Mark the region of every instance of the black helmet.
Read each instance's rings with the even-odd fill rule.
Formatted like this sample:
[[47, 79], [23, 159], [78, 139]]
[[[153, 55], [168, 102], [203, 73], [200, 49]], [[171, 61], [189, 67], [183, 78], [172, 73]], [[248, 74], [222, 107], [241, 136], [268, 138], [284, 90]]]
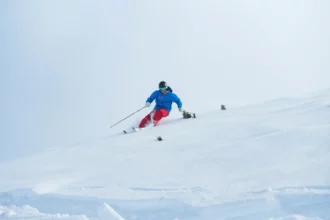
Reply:
[[168, 88], [166, 87], [168, 87], [166, 82], [165, 81], [161, 81], [159, 84], [159, 89], [163, 89], [164, 90]]

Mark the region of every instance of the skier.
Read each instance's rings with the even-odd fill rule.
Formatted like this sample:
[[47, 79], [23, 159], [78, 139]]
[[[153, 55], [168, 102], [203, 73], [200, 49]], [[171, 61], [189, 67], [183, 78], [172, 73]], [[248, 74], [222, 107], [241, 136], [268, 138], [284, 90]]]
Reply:
[[171, 111], [172, 107], [172, 103], [175, 102], [177, 105], [180, 112], [183, 112], [182, 105], [182, 103], [180, 99], [177, 95], [173, 93], [172, 89], [169, 87], [165, 81], [161, 81], [159, 84], [159, 90], [154, 91], [151, 95], [146, 101], [145, 107], [150, 107], [151, 103], [155, 100], [156, 104], [152, 112], [151, 112], [143, 118], [139, 125], [139, 129], [144, 127], [152, 121], [155, 127], [163, 117], [167, 117]]

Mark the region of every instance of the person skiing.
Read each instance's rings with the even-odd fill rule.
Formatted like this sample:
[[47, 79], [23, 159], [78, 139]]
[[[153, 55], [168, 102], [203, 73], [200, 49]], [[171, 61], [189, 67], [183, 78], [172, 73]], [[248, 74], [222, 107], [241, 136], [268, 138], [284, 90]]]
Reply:
[[161, 119], [168, 116], [170, 113], [172, 109], [172, 104], [174, 101], [177, 105], [179, 111], [183, 113], [182, 104], [182, 103], [180, 99], [177, 95], [173, 93], [173, 90], [169, 87], [165, 81], [161, 81], [159, 84], [159, 90], [154, 91], [146, 101], [145, 107], [150, 107], [151, 103], [155, 100], [156, 104], [153, 110], [147, 115], [142, 119], [139, 125], [139, 129], [144, 127], [152, 121], [155, 127]]

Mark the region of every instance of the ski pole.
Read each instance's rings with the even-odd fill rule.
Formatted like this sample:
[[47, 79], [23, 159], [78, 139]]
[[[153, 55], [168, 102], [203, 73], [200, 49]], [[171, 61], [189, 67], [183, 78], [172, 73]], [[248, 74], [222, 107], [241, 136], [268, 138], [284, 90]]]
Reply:
[[115, 124], [110, 127], [111, 128], [123, 121], [133, 115], [145, 108], [147, 107], [145, 106], [141, 108], [135, 112], [126, 117]]

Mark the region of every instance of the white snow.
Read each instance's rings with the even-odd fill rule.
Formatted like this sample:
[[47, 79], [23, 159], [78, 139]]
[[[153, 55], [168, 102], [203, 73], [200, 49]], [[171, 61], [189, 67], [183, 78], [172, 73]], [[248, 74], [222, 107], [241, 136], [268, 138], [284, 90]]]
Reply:
[[103, 209], [100, 210], [98, 216], [99, 214], [100, 219], [109, 220], [124, 220], [124, 218], [118, 214], [115, 210], [108, 205], [109, 204], [104, 203]]
[[[280, 99], [254, 105], [237, 108], [227, 107], [226, 111], [219, 110], [203, 114], [198, 114], [196, 119], [183, 119], [176, 113], [165, 119], [157, 127], [125, 135], [121, 132], [123, 128], [142, 116], [145, 112], [110, 130], [108, 136], [96, 137], [76, 144], [52, 148], [32, 156], [0, 164], [0, 219], [145, 219], [255, 219], [284, 220], [290, 219], [301, 220], [330, 219], [330, 90], [298, 99]], [[162, 142], [155, 140], [159, 135], [163, 138]]]
[[25, 205], [21, 207], [13, 206], [5, 207], [7, 206], [0, 206], [0, 219], [25, 219], [36, 220], [43, 219], [47, 220], [56, 219], [77, 220], [88, 220], [88, 218], [87, 217], [83, 215], [79, 216], [64, 214], [48, 214], [40, 213], [37, 209], [27, 205]]

